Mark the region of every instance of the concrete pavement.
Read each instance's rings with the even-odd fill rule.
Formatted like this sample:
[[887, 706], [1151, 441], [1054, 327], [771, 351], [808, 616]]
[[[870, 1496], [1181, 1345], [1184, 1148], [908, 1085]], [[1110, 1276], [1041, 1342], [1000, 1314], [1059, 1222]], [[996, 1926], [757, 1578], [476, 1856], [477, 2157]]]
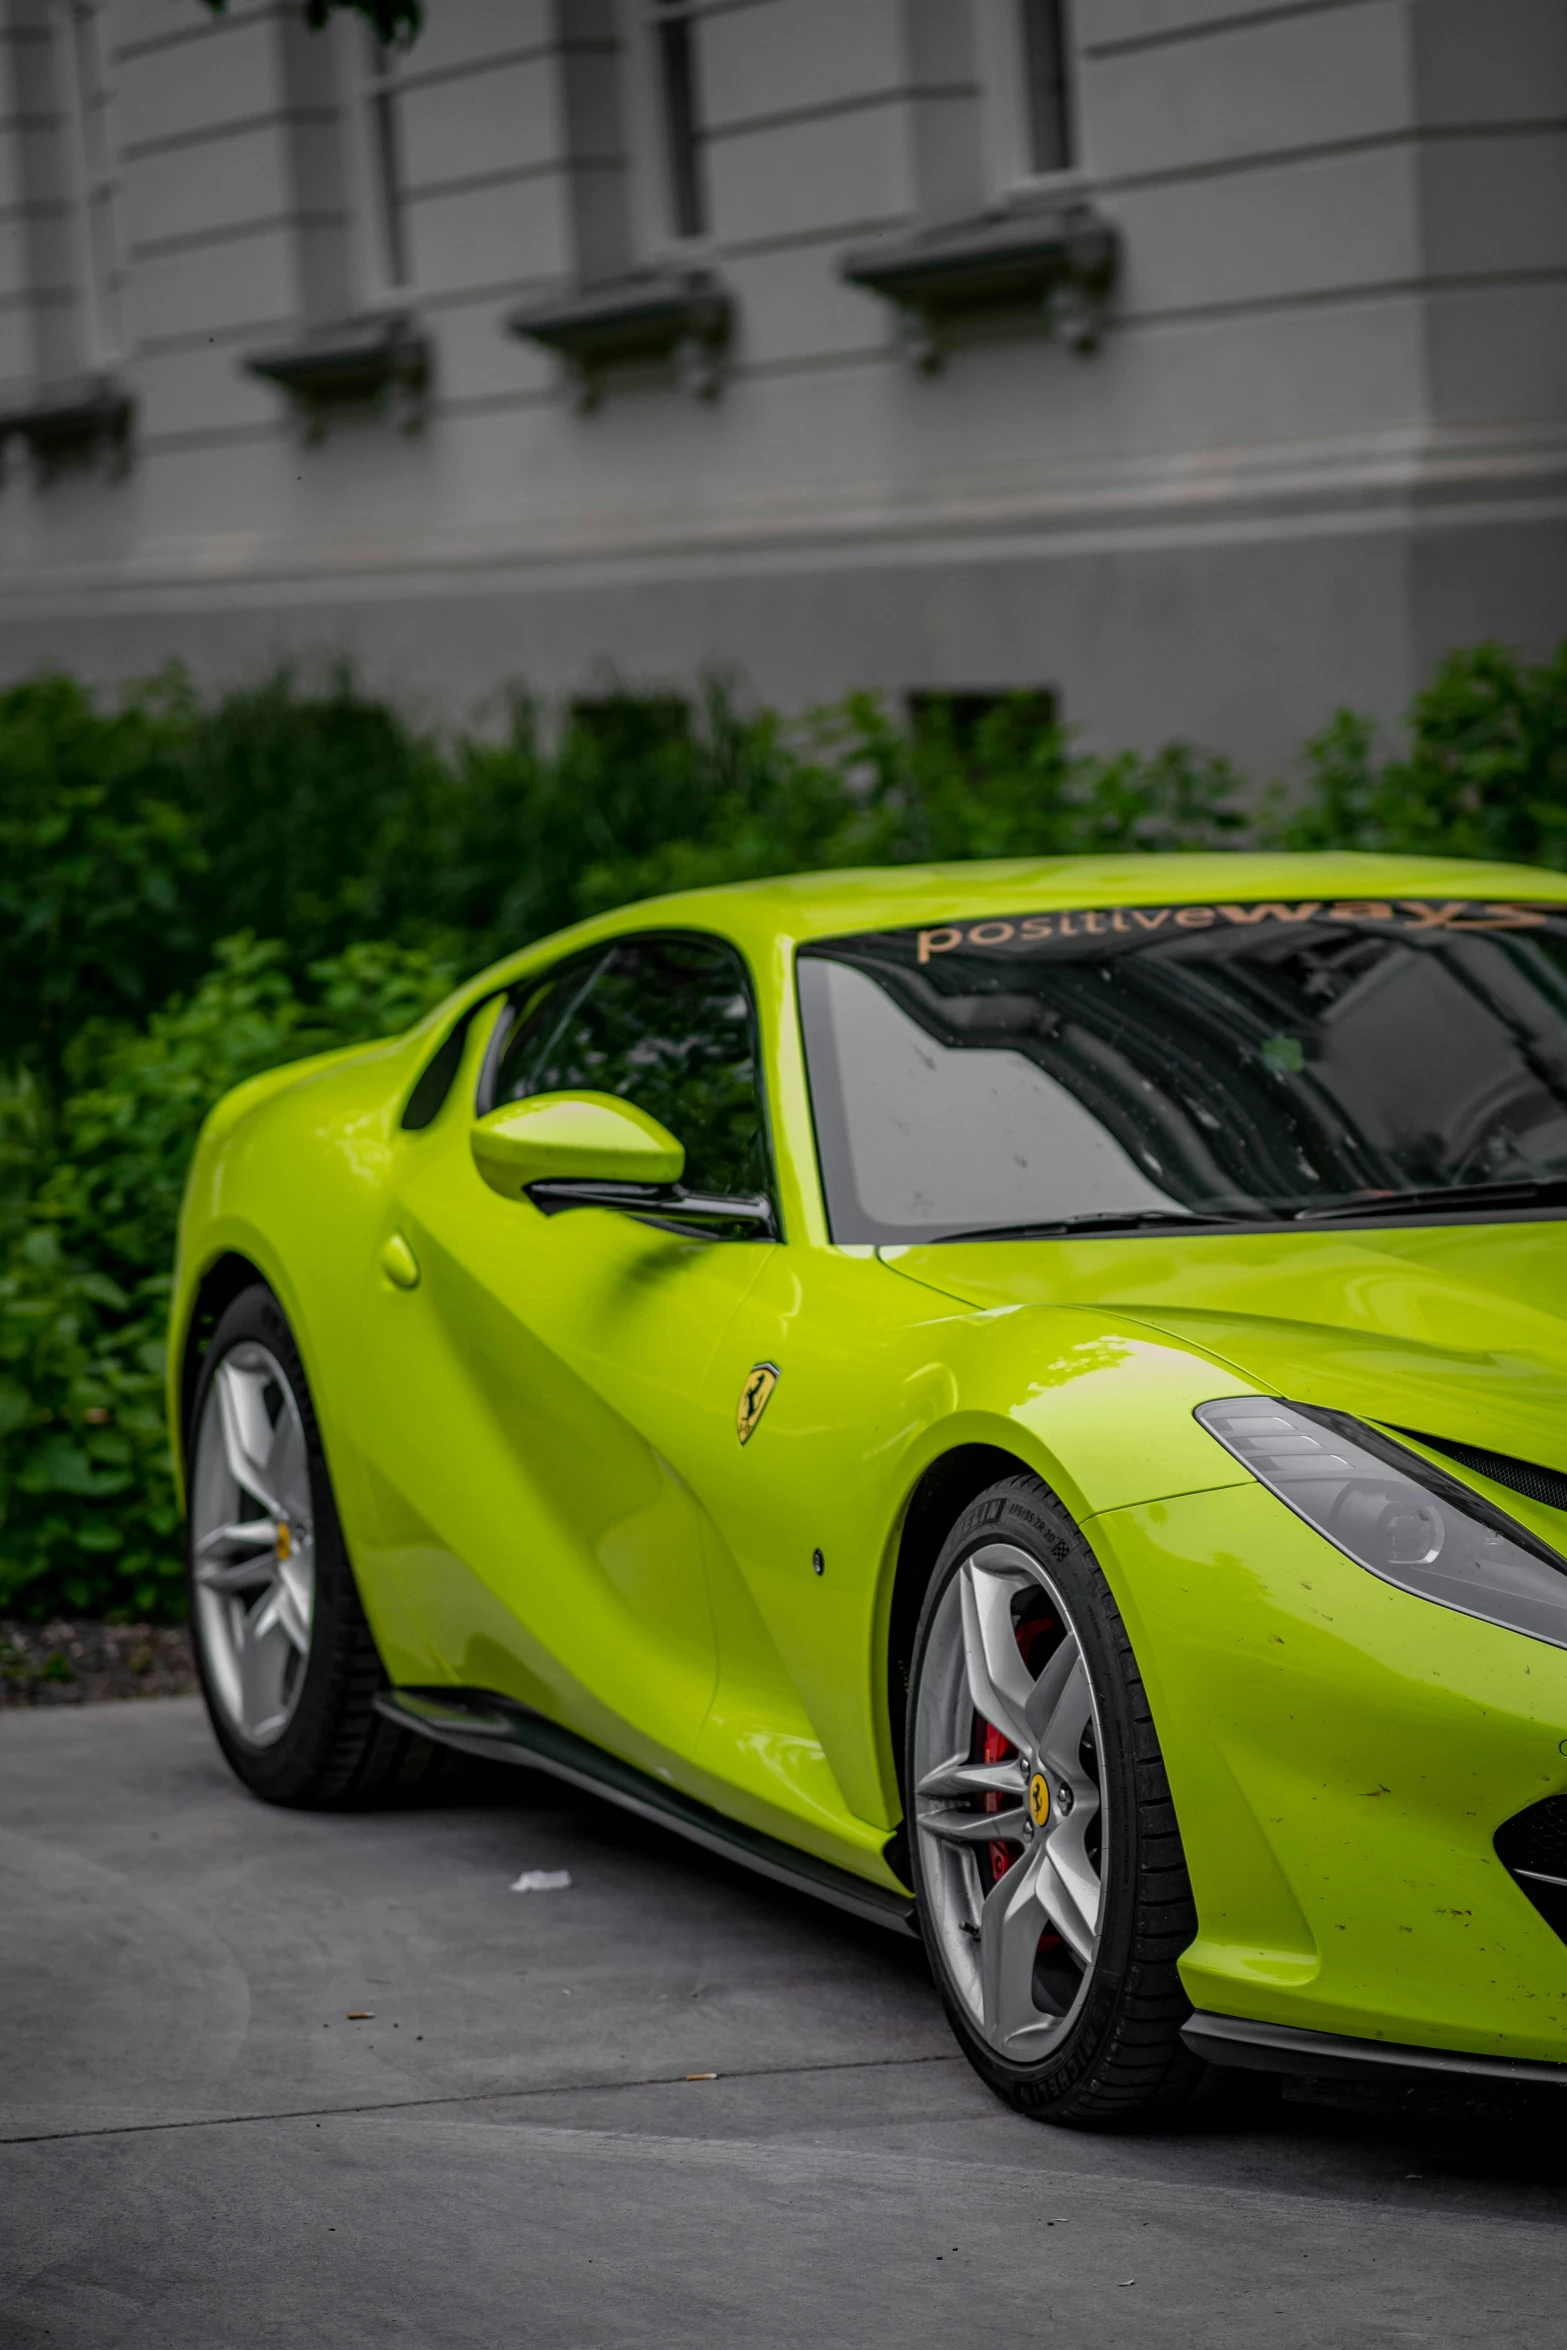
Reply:
[[[1494, 2124], [1351, 2118], [1243, 2093], [1175, 2135], [1104, 2139], [1047, 2130], [1009, 2114], [955, 2055], [916, 1948], [793, 1897], [532, 1774], [496, 1770], [422, 1809], [362, 1817], [269, 1812], [230, 1779], [194, 1699], [0, 1716], [0, 2345], [5, 2350], [252, 2350], [253, 2345], [578, 2346], [841, 2345], [1323, 2346], [1555, 2343], [1567, 2304], [1567, 2164], [1561, 2127], [1502, 2112]], [[522, 1869], [570, 1869], [569, 1891], [514, 1894]]]

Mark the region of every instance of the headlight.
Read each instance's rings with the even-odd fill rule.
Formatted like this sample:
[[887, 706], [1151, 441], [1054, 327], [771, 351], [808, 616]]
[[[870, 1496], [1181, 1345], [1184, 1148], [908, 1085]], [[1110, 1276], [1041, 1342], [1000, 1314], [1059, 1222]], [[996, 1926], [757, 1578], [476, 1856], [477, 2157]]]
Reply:
[[1196, 1408], [1196, 1419], [1266, 1487], [1359, 1565], [1405, 1591], [1488, 1622], [1567, 1648], [1567, 1560], [1483, 1498], [1366, 1424], [1342, 1414], [1254, 1396], [1207, 1403]]

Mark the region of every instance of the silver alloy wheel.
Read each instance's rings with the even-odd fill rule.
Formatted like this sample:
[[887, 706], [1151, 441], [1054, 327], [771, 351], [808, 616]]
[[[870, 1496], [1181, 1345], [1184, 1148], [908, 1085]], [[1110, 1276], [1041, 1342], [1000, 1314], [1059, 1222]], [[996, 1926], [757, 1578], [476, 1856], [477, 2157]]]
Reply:
[[307, 1444], [299, 1406], [282, 1365], [265, 1346], [246, 1339], [230, 1348], [209, 1383], [193, 1454], [190, 1511], [196, 1629], [214, 1698], [234, 1733], [255, 1748], [273, 1745], [287, 1727], [302, 1690], [310, 1647], [315, 1595], [315, 1557]]
[[1104, 1747], [1091, 1677], [1068, 1607], [1039, 1564], [1016, 1545], [998, 1541], [972, 1552], [948, 1583], [931, 1624], [917, 1687], [913, 1745], [914, 1821], [920, 1842], [922, 1902], [940, 1947], [950, 1981], [990, 2048], [1014, 2062], [1036, 2063], [1065, 2037], [1088, 1991], [1103, 1918], [1106, 1817], [1100, 1758]]

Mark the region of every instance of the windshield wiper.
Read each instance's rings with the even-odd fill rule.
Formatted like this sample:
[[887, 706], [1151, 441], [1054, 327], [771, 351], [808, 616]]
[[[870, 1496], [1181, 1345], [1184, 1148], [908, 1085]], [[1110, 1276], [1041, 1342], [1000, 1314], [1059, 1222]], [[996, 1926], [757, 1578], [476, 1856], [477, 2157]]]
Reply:
[[1083, 1216], [1000, 1227], [990, 1226], [963, 1229], [935, 1236], [941, 1242], [984, 1240], [1021, 1240], [1066, 1237], [1092, 1232], [1204, 1229], [1240, 1229], [1260, 1221], [1277, 1221], [1266, 1212], [1146, 1209], [1100, 1212]]
[[966, 1228], [936, 1235], [938, 1242], [1050, 1239], [1093, 1233], [1244, 1229], [1266, 1226], [1276, 1230], [1313, 1224], [1380, 1220], [1391, 1216], [1460, 1210], [1476, 1214], [1517, 1209], [1567, 1209], [1567, 1178], [1517, 1180], [1489, 1185], [1416, 1187], [1307, 1207], [1259, 1202], [1252, 1206], [1215, 1210], [1150, 1209], [1100, 1212], [1083, 1216], [1001, 1226]]
[[1379, 1219], [1391, 1215], [1454, 1211], [1472, 1213], [1520, 1208], [1567, 1208], [1567, 1177], [1544, 1179], [1522, 1179], [1492, 1184], [1432, 1186], [1386, 1191], [1337, 1202], [1293, 1210], [1295, 1223], [1336, 1222]]

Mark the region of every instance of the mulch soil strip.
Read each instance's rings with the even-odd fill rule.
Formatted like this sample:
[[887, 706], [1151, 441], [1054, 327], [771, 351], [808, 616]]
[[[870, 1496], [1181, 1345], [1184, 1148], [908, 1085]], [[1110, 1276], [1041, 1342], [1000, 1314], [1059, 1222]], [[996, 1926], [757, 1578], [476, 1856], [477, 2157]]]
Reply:
[[134, 1698], [190, 1694], [198, 1687], [188, 1631], [183, 1627], [160, 1625], [113, 1625], [91, 1620], [61, 1620], [39, 1625], [0, 1620], [0, 1709], [34, 1706], [68, 1705]]

